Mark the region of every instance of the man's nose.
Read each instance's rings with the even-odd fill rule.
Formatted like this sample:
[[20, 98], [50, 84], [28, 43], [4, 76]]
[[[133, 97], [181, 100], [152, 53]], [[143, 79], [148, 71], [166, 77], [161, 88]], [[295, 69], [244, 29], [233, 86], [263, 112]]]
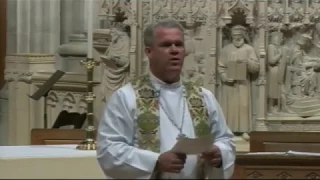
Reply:
[[179, 48], [174, 44], [173, 43], [170, 47], [170, 53], [175, 54], [179, 53]]

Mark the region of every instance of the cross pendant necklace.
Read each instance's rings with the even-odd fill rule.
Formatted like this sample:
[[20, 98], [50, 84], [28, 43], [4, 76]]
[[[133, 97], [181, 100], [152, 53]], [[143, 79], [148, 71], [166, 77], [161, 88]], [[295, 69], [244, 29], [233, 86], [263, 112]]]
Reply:
[[179, 133], [176, 139], [187, 137], [182, 131], [183, 126], [185, 117], [185, 91], [183, 88], [183, 99], [182, 106], [183, 104], [182, 115], [181, 123], [180, 127], [176, 124], [174, 120], [170, 117], [166, 110], [160, 101], [160, 90], [157, 92], [159, 92], [158, 97], [158, 102], [164, 112], [173, 125], [179, 130]]

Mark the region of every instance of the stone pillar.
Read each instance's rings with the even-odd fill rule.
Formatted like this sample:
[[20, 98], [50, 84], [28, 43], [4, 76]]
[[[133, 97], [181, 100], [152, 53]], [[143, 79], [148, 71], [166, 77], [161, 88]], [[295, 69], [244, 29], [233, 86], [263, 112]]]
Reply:
[[8, 129], [5, 127], [8, 127], [8, 120], [7, 122], [8, 116], [8, 110], [9, 112], [8, 105], [8, 89], [6, 86], [9, 84], [5, 84], [5, 85], [2, 90], [0, 90], [0, 125], [0, 146], [6, 145], [7, 143], [7, 139]]
[[8, 24], [7, 33], [7, 53], [54, 53], [57, 48], [60, 44], [60, 0], [51, 0], [47, 1], [39, 0], [9, 0], [7, 6], [10, 10], [7, 15], [8, 19], [7, 20]]
[[216, 95], [216, 83], [217, 70], [216, 72], [217, 66], [217, 59], [218, 61], [217, 54], [217, 49], [218, 44], [217, 29], [217, 24], [216, 22], [218, 5], [218, 1], [211, 1], [209, 12], [207, 22], [207, 31], [208, 37], [204, 39], [206, 42], [206, 44], [210, 45], [210, 48], [208, 53], [206, 53], [210, 56], [208, 57], [209, 59], [206, 63], [205, 67], [206, 72], [205, 83], [205, 87], [207, 87], [212, 93]]
[[[68, 43], [69, 41], [68, 37], [73, 34], [79, 34], [87, 32], [87, 10], [87, 5], [88, 1], [84, 0], [60, 0], [61, 2], [61, 37], [60, 39], [62, 44]], [[93, 12], [94, 12], [93, 16], [94, 20], [93, 23], [94, 29], [100, 27], [100, 23], [99, 16], [100, 12], [99, 9], [100, 9], [103, 2], [103, 0], [92, 0], [90, 1], [94, 1]]]
[[266, 38], [267, 32], [267, 12], [268, 2], [266, 1], [259, 1], [258, 4], [259, 13], [258, 16], [258, 31], [259, 35], [257, 36], [259, 40], [260, 64], [260, 71], [259, 78], [257, 84], [259, 88], [258, 103], [258, 112], [256, 120], [254, 124], [254, 129], [252, 130], [262, 131], [266, 131], [267, 129], [265, 122], [266, 118], [267, 101], [266, 94], [266, 70], [265, 72], [266, 66], [266, 45], [268, 41], [268, 38]]
[[82, 67], [80, 63], [81, 60], [85, 60], [87, 55], [87, 40], [85, 35], [83, 34], [73, 34], [68, 36], [69, 42], [61, 45], [57, 50], [56, 67], [61, 70], [65, 72], [74, 72], [74, 73], [86, 75], [85, 68]]

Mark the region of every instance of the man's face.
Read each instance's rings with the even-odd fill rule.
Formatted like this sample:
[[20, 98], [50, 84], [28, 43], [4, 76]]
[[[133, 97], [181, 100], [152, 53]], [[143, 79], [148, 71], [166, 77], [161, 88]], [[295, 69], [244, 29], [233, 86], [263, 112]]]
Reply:
[[184, 40], [184, 35], [182, 31], [176, 28], [169, 28], [159, 27], [154, 31], [153, 46], [145, 48], [145, 52], [149, 59], [150, 63], [150, 69], [152, 73], [160, 79], [167, 83], [171, 83], [175, 82], [179, 80], [182, 67], [185, 55]]
[[240, 47], [244, 44], [244, 39], [241, 33], [233, 33], [232, 36], [232, 41], [235, 46], [239, 48]]
[[273, 38], [273, 42], [272, 43], [276, 45], [281, 45], [282, 41], [282, 37], [278, 35]]

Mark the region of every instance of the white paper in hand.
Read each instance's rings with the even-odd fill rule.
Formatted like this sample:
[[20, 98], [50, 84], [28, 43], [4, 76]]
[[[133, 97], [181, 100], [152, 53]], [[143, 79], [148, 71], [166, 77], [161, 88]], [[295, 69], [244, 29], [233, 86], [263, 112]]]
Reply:
[[183, 137], [179, 138], [175, 145], [174, 146], [171, 150], [172, 152], [177, 153], [189, 154], [200, 154], [206, 151], [210, 150], [211, 146], [212, 148], [214, 138], [211, 134], [210, 136], [205, 136], [197, 138], [189, 138]]

